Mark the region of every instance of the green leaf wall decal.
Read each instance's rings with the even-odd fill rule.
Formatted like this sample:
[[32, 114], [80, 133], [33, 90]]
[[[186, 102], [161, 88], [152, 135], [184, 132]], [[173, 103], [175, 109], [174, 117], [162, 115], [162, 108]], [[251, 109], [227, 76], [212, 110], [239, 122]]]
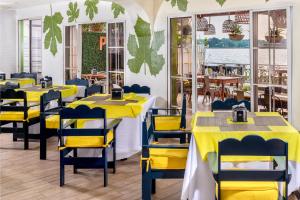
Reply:
[[77, 18], [78, 20], [79, 14], [79, 10], [77, 2], [74, 3], [72, 2], [69, 3], [69, 8], [67, 12], [68, 17], [68, 21], [69, 23], [74, 22], [76, 22]]
[[111, 8], [111, 9], [113, 12], [114, 18], [116, 18], [121, 14], [125, 14], [125, 8], [118, 4], [113, 2]]
[[97, 6], [99, 2], [99, 0], [86, 0], [84, 4], [86, 7], [86, 14], [90, 19], [92, 21], [95, 15], [98, 14], [98, 8]]
[[51, 9], [51, 16], [45, 16], [43, 23], [43, 33], [46, 33], [44, 40], [44, 43], [45, 49], [49, 49], [50, 48], [51, 53], [55, 56], [57, 52], [57, 43], [62, 43], [62, 33], [61, 29], [59, 25], [62, 23], [63, 19], [63, 18], [60, 12], [56, 12], [53, 16], [52, 12], [52, 8], [50, 5]]
[[187, 11], [188, 0], [166, 0], [167, 2], [171, 1], [172, 8], [173, 7], [177, 6], [175, 5], [177, 4], [178, 9], [182, 11]]
[[216, 0], [216, 2], [220, 4], [222, 7], [226, 1], [227, 0]]
[[149, 68], [150, 74], [156, 76], [161, 70], [165, 63], [165, 59], [164, 59], [163, 55], [158, 55], [158, 51], [165, 42], [164, 31], [160, 31], [154, 32], [154, 35], [151, 44], [151, 40], [152, 36], [151, 34], [150, 23], [146, 22], [141, 18], [139, 16], [134, 27], [136, 35], [130, 34], [127, 45], [128, 51], [133, 58], [128, 60], [128, 65], [131, 72], [135, 73], [139, 73], [143, 64], [147, 64]]

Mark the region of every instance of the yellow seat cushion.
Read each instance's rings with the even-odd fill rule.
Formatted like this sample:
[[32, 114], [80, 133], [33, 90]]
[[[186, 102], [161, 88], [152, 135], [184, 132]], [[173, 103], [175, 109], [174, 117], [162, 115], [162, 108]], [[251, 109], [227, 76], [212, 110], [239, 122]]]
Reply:
[[104, 142], [104, 136], [70, 136], [66, 137], [65, 144], [64, 146], [66, 147], [70, 147], [77, 148], [75, 147], [82, 148], [89, 148], [104, 147], [110, 143], [114, 138], [113, 136], [113, 132], [112, 130], [107, 133], [107, 141], [105, 145]]
[[178, 130], [180, 129], [181, 117], [182, 116], [162, 116], [158, 117], [155, 117], [155, 130], [160, 131], [164, 131], [171, 130], [169, 131]]
[[275, 182], [233, 182], [227, 181], [229, 182], [222, 182], [221, 185], [221, 199], [224, 200], [278, 200], [278, 184]]
[[46, 118], [45, 122], [46, 120], [46, 128], [51, 129], [58, 129], [60, 124], [59, 125], [60, 121], [59, 115], [53, 115], [51, 116], [47, 118]]
[[188, 151], [188, 149], [175, 149], [157, 148], [150, 148], [150, 152], [151, 168], [154, 169], [185, 169]]
[[35, 118], [40, 116], [40, 111], [38, 110], [31, 109], [29, 110], [28, 111], [28, 115], [27, 119], [24, 119], [24, 112], [18, 112], [20, 111], [16, 112], [12, 111], [4, 112], [0, 112], [0, 121], [24, 121], [30, 119]]

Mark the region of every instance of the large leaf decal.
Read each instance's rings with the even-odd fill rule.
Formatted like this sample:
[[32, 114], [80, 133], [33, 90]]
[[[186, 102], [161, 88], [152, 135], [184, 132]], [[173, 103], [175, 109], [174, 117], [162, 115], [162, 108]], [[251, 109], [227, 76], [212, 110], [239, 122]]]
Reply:
[[167, 2], [171, 1], [172, 8], [173, 7], [177, 6], [175, 5], [177, 4], [178, 9], [182, 11], [186, 11], [187, 10], [188, 0], [166, 0]]
[[99, 0], [86, 0], [84, 4], [86, 7], [86, 14], [90, 19], [92, 21], [95, 15], [98, 14], [98, 10], [97, 6], [99, 2]]
[[78, 20], [79, 14], [79, 10], [77, 2], [73, 3], [74, 2], [70, 2], [69, 5], [69, 10], [67, 12], [68, 17], [68, 21], [69, 23], [74, 22], [76, 22], [77, 18]]
[[227, 0], [216, 0], [216, 2], [220, 4], [222, 7], [226, 1]]
[[125, 14], [125, 8], [118, 4], [113, 2], [112, 5], [111, 9], [113, 12], [114, 18], [116, 18], [121, 14]]
[[128, 51], [133, 58], [128, 60], [128, 65], [130, 70], [134, 73], [139, 73], [141, 69], [143, 64], [147, 64], [149, 68], [150, 74], [156, 76], [161, 70], [165, 63], [165, 59], [164, 59], [163, 55], [158, 55], [159, 50], [165, 41], [164, 35], [164, 31], [155, 32], [151, 44], [151, 37], [152, 39], [151, 33], [150, 24], [142, 19], [139, 16], [134, 27], [136, 35], [130, 34], [127, 45]]
[[63, 18], [60, 12], [56, 12], [53, 16], [52, 13], [52, 7], [51, 9], [51, 16], [45, 16], [43, 24], [43, 33], [46, 33], [44, 40], [44, 43], [45, 49], [49, 49], [49, 47], [51, 52], [55, 57], [55, 55], [57, 52], [57, 43], [62, 43], [62, 32], [59, 25], [62, 23]]

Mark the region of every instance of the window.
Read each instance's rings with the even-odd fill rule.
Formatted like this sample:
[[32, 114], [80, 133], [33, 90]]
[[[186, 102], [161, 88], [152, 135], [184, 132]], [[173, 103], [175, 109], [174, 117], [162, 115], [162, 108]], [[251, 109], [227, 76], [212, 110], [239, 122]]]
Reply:
[[65, 80], [70, 80], [76, 78], [77, 78], [78, 67], [77, 60], [77, 31], [76, 26], [69, 26], [65, 27]]

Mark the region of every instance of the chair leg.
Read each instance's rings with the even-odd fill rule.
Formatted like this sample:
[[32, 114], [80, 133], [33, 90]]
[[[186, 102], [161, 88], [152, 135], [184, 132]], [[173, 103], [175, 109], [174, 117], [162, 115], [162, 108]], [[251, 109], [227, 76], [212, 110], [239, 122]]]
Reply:
[[152, 179], [151, 191], [153, 195], [154, 194], [156, 193], [156, 179]]
[[63, 159], [64, 155], [62, 150], [60, 153], [60, 186], [61, 188], [64, 184], [65, 180], [65, 173], [64, 175], [65, 171], [65, 167], [63, 163]]
[[[75, 147], [73, 150], [73, 157], [76, 158], [78, 153], [77, 154], [77, 150]], [[77, 168], [76, 165], [73, 165], [73, 173], [76, 174], [77, 174], [78, 170], [77, 172]]]
[[41, 130], [40, 133], [40, 160], [46, 160], [47, 144], [46, 132], [45, 130]]
[[186, 135], [182, 135], [181, 137], [180, 135], [180, 144], [185, 144], [186, 142]]
[[114, 139], [114, 141], [112, 145], [113, 149], [113, 172], [115, 175], [116, 171], [116, 139]]
[[24, 150], [27, 150], [29, 147], [29, 140], [28, 131], [29, 127], [27, 122], [24, 122], [23, 125], [23, 129], [24, 133], [23, 131], [24, 137]]
[[107, 185], [108, 180], [107, 167], [108, 169], [107, 162], [107, 153], [106, 148], [104, 148], [102, 153], [102, 157], [104, 161], [104, 187], [108, 186]]
[[[14, 131], [13, 133], [13, 141], [16, 142], [17, 140], [17, 135]], [[15, 122], [13, 122], [13, 128], [16, 129], [17, 127], [17, 123]]]
[[151, 200], [151, 178], [148, 172], [146, 172], [146, 166], [143, 166], [142, 179], [142, 200]]

